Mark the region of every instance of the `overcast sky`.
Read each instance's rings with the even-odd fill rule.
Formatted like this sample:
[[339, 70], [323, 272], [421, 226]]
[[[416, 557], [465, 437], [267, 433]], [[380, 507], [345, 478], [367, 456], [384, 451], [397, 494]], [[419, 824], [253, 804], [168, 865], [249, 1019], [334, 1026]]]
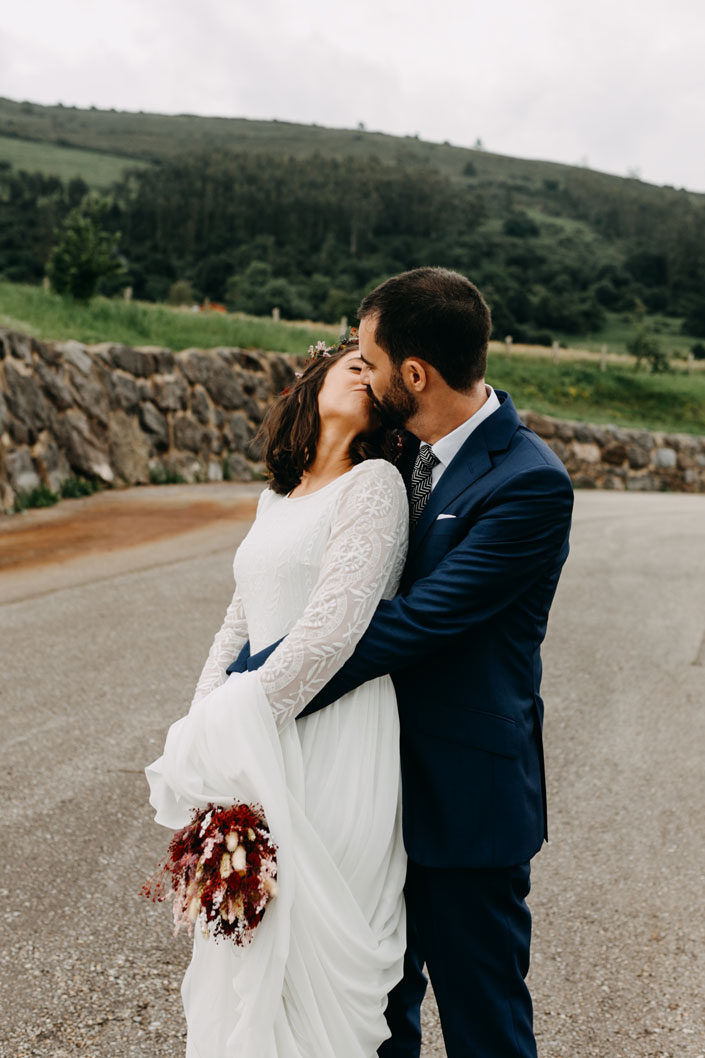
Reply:
[[25, 4], [4, 5], [0, 43], [0, 95], [43, 103], [264, 118], [347, 127], [363, 122], [368, 129], [470, 146], [480, 137], [488, 151], [578, 164], [624, 175], [636, 169], [645, 180], [705, 191], [705, 6], [702, 0], [468, 0], [303, 0], [61, 0], [35, 0]]

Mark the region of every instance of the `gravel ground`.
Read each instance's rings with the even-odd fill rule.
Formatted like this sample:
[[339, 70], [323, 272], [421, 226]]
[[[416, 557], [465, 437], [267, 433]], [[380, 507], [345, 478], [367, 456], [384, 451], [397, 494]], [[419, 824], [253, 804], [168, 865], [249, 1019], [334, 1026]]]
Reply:
[[[167, 725], [186, 710], [199, 670], [230, 595], [232, 553], [247, 525], [222, 521], [176, 537], [109, 553], [94, 551], [63, 566], [39, 565], [0, 579], [7, 601], [0, 609], [2, 743], [0, 750], [3, 855], [0, 875], [0, 1053], [3, 1057], [182, 1058], [185, 1042], [178, 987], [190, 952], [188, 939], [171, 937], [168, 911], [138, 897], [139, 887], [163, 853], [166, 833], [152, 822], [143, 768], [160, 750]], [[531, 977], [540, 1058], [705, 1058], [705, 920], [702, 891], [705, 856], [705, 496], [578, 494], [572, 552], [555, 603], [544, 658], [551, 842], [535, 860], [531, 903], [535, 928]], [[425, 1058], [444, 1055], [433, 1002], [425, 1006]], [[238, 497], [237, 486], [218, 486], [220, 497]]]

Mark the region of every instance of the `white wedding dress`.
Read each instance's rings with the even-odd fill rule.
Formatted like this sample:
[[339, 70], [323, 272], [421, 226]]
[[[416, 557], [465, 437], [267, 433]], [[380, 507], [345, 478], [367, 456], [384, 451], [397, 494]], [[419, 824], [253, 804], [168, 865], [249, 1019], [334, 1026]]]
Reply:
[[[242, 950], [229, 941], [204, 938], [197, 926], [192, 959], [181, 988], [188, 1027], [187, 1058], [372, 1058], [388, 1033], [384, 1016], [387, 994], [401, 977], [405, 939], [403, 892], [406, 862], [401, 835], [399, 729], [394, 690], [389, 676], [368, 682], [329, 707], [292, 721], [352, 653], [380, 599], [396, 593], [406, 555], [408, 528], [407, 494], [398, 471], [384, 460], [368, 460], [316, 492], [293, 499], [264, 490], [253, 526], [234, 557], [237, 590], [205, 664], [189, 714], [170, 727], [163, 756], [146, 769], [157, 822], [176, 830], [189, 822], [191, 807], [238, 801], [262, 803], [278, 852], [278, 895], [271, 901], [250, 945]], [[287, 636], [259, 671], [225, 677], [225, 669], [249, 637], [253, 653]]]

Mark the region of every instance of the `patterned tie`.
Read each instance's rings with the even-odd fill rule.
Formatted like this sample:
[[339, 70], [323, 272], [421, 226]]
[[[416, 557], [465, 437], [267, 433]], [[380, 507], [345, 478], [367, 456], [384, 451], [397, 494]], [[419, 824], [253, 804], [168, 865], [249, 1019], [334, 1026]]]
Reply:
[[410, 530], [414, 529], [431, 492], [432, 469], [440, 462], [428, 444], [422, 443], [415, 462], [411, 477], [410, 500]]

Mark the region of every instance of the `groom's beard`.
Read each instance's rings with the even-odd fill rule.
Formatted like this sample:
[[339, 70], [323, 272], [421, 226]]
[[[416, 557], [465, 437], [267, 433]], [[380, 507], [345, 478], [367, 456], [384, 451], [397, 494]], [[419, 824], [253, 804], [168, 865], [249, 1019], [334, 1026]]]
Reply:
[[378, 413], [384, 426], [391, 428], [404, 428], [407, 422], [418, 411], [418, 401], [414, 394], [407, 390], [398, 371], [393, 371], [388, 391], [381, 398], [377, 398], [368, 384], [367, 390], [371, 401]]

